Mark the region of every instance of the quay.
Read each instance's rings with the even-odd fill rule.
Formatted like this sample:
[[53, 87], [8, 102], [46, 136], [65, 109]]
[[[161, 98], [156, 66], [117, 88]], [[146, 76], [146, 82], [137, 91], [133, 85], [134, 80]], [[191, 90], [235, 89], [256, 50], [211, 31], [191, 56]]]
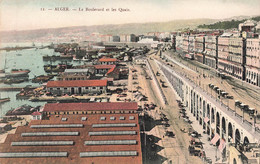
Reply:
[[96, 97], [90, 96], [72, 96], [60, 97], [46, 96], [44, 97], [32, 97], [28, 100], [31, 101], [35, 102], [38, 101], [66, 101], [71, 102], [82, 101], [86, 100], [84, 101], [91, 101], [91, 99], [99, 99], [103, 100], [104, 99], [108, 100], [109, 98], [110, 97], [98, 96], [94, 96]]
[[[1, 89], [0, 87], [0, 91], [19, 91], [24, 88], [26, 87], [2, 87]], [[31, 89], [35, 89], [38, 87], [28, 87]]]

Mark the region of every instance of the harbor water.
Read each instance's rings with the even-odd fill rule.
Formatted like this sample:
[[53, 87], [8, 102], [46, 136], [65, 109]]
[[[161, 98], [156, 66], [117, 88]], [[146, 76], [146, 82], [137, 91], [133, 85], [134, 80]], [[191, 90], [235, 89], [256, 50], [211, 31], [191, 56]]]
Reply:
[[[59, 55], [59, 53], [53, 51], [55, 50], [46, 48], [42, 49], [40, 45], [50, 45], [50, 43], [44, 43], [46, 44], [39, 43], [35, 43], [35, 48], [19, 50], [9, 51], [3, 51], [5, 50], [0, 51], [0, 69], [3, 69], [7, 73], [11, 71], [11, 69], [30, 69], [29, 78], [30, 80], [22, 83], [16, 84], [8, 84], [0, 83], [0, 88], [9, 87], [24, 87], [28, 85], [34, 86], [36, 87], [41, 85], [38, 83], [32, 83], [31, 80], [33, 77], [41, 75], [46, 75], [43, 65], [47, 64], [51, 64], [55, 65], [61, 63], [66, 63], [75, 65], [79, 65], [84, 64], [83, 62], [70, 60], [66, 61], [56, 61], [51, 63], [48, 61], [43, 61], [43, 56], [48, 55], [50, 56], [55, 55]], [[39, 105], [44, 105], [46, 102], [31, 102], [28, 100], [17, 100], [16, 97], [17, 91], [10, 91], [6, 92], [1, 90], [0, 94], [1, 98], [9, 97], [11, 101], [0, 104], [0, 118], [8, 111], [13, 108], [16, 108], [22, 105], [26, 104], [35, 107]], [[32, 43], [7, 43], [5, 44], [1, 44], [1, 48], [5, 47], [28, 46], [32, 46]]]

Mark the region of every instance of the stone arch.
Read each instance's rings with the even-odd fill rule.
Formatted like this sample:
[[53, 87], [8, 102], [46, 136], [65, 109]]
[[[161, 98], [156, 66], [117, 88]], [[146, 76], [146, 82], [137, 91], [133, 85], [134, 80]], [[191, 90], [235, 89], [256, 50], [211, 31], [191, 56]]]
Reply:
[[217, 111], [216, 118], [216, 131], [219, 135], [220, 133], [220, 128], [219, 130], [220, 124], [220, 116], [218, 112]]
[[196, 94], [196, 120], [199, 120], [199, 116], [198, 118], [199, 114], [199, 96], [200, 95]]
[[202, 109], [202, 98], [200, 96], [199, 101], [199, 109]]
[[245, 136], [243, 144], [246, 145], [248, 145], [250, 143], [248, 138], [246, 137]]
[[226, 134], [226, 122], [224, 117], [222, 117], [222, 135], [223, 133]]
[[206, 104], [204, 99], [203, 101], [203, 117], [205, 117], [206, 108]]
[[233, 164], [237, 164], [237, 162], [235, 158], [233, 160]]
[[241, 139], [240, 131], [237, 129], [236, 128], [235, 135], [235, 144], [239, 144]]
[[232, 138], [233, 140], [233, 128], [231, 123], [229, 121], [228, 126], [228, 136]]
[[194, 91], [193, 96], [193, 114], [195, 117], [195, 113], [196, 109], [195, 109], [196, 95]]
[[190, 98], [191, 96], [190, 100], [191, 100], [190, 108], [192, 114], [193, 112], [193, 100], [194, 102], [193, 95], [193, 91], [191, 90]]
[[213, 107], [211, 110], [211, 122], [215, 122], [215, 115]]
[[207, 105], [207, 117], [211, 116], [210, 115], [210, 107], [208, 103]]

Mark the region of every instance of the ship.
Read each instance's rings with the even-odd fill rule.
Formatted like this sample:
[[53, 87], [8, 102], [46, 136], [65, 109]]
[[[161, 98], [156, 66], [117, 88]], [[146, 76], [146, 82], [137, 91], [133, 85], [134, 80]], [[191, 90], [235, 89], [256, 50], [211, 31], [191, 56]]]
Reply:
[[6, 76], [7, 78], [12, 77], [21, 77], [28, 76], [28, 75], [30, 72], [30, 70], [26, 69], [12, 69], [10, 73], [6, 73]]

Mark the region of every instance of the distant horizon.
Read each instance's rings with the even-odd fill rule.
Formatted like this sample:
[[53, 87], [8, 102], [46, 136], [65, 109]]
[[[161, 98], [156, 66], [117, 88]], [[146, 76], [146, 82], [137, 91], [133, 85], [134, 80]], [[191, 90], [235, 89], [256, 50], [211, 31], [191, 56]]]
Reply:
[[0, 0], [0, 31], [17, 31], [34, 30], [52, 28], [59, 28], [77, 26], [88, 26], [101, 25], [118, 24], [161, 22], [167, 22], [177, 20], [202, 19], [216, 19], [220, 20], [236, 16], [247, 16], [260, 15], [260, 0], [196, 0], [198, 1], [190, 0], [110, 0], [47, 0], [43, 1], [39, 0], [29, 0], [25, 1], [17, 0]]
[[80, 27], [84, 27], [101, 26], [118, 25], [136, 24], [142, 24], [159, 23], [164, 23], [176, 21], [194, 20], [215, 20], [217, 21], [230, 19], [234, 17], [255, 17], [260, 16], [260, 15], [236, 15], [238, 16], [234, 16], [225, 18], [218, 19], [206, 18], [195, 18], [189, 19], [191, 18], [185, 19], [177, 19], [166, 21], [160, 21], [144, 22], [131, 22], [127, 23], [111, 24], [104, 24], [88, 25], [80, 25], [64, 26], [58, 27], [42, 28], [31, 29], [19, 30], [1, 30], [0, 28], [0, 32], [14, 32], [31, 31], [52, 29], [67, 28]]

